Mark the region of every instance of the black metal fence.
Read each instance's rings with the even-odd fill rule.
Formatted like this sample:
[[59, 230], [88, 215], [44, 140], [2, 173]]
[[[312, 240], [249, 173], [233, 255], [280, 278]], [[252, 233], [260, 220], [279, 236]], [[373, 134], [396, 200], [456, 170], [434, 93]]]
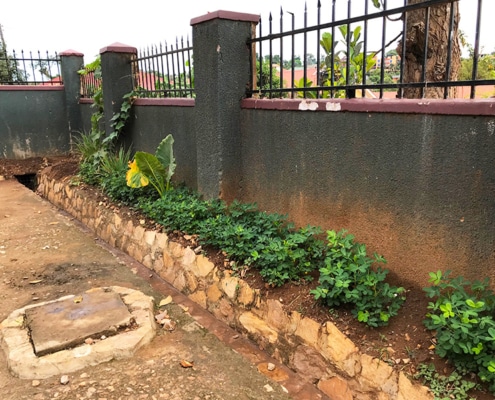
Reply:
[[138, 97], [145, 98], [194, 97], [194, 75], [192, 51], [192, 46], [187, 38], [185, 44], [183, 37], [180, 42], [178, 38], [175, 45], [161, 44], [139, 50], [138, 56], [134, 62], [134, 91]]
[[[460, 60], [465, 38], [459, 28], [459, 0], [426, 0], [420, 3], [410, 4], [407, 0], [399, 7], [387, 9], [387, 0], [334, 0], [325, 3], [330, 9], [322, 11], [321, 1], [317, 1], [316, 13], [310, 14], [305, 5], [303, 27], [295, 29], [296, 16], [291, 12], [286, 12], [281, 8], [278, 23], [270, 13], [267, 25], [260, 20], [257, 37], [248, 41], [256, 69], [252, 74], [252, 84], [247, 96], [274, 98], [311, 98], [362, 97], [371, 98], [398, 97], [424, 98], [489, 97], [495, 95], [495, 53], [483, 55], [480, 43], [482, 0], [470, 0], [476, 9], [474, 23], [476, 28], [473, 46], [468, 46], [469, 54]], [[363, 8], [360, 16], [352, 16], [351, 11], [358, 6]], [[311, 26], [308, 22], [308, 16], [316, 17], [316, 23]], [[330, 22], [322, 22], [323, 17], [328, 15]]]
[[47, 51], [44, 55], [40, 51], [33, 53], [34, 52], [25, 53], [21, 50], [20, 54], [14, 51], [10, 54], [0, 49], [0, 85], [62, 85], [61, 66], [58, 54], [50, 55]]

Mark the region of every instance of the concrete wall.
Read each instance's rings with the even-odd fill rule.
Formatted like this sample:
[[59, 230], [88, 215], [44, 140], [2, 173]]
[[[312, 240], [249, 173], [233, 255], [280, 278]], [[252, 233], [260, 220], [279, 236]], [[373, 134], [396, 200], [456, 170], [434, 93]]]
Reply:
[[186, 99], [186, 106], [162, 105], [154, 105], [152, 101], [138, 100], [134, 106], [130, 124], [125, 139], [132, 147], [133, 151], [145, 151], [154, 154], [158, 145], [168, 134], [172, 134], [174, 138], [174, 155], [176, 159], [177, 167], [174, 177], [174, 181], [186, 184], [193, 189], [197, 189], [197, 174], [196, 139], [194, 120], [196, 113], [193, 99]]
[[29, 157], [59, 154], [67, 152], [69, 148], [68, 125], [65, 111], [65, 100], [63, 90], [34, 90], [0, 90], [0, 158], [24, 159]]
[[415, 114], [367, 113], [319, 113], [292, 111], [244, 110], [242, 114], [242, 200], [258, 203], [263, 210], [289, 214], [300, 226], [308, 223], [328, 229], [347, 229], [373, 250], [383, 254], [389, 262], [388, 267], [404, 278], [425, 284], [430, 271], [453, 269], [469, 278], [490, 277], [494, 280], [495, 262], [495, 117], [473, 117]]

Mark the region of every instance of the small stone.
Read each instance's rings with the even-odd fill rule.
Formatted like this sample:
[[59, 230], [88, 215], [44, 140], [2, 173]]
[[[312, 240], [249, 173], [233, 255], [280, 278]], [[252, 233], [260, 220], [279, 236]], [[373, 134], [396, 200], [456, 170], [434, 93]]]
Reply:
[[163, 325], [163, 329], [170, 331], [171, 331], [175, 330], [176, 326], [176, 322], [169, 319], [165, 319], [160, 322]]
[[89, 376], [90, 375], [86, 373], [82, 373], [80, 376], [81, 379], [87, 379]]
[[36, 387], [40, 386], [41, 382], [38, 380], [33, 380], [32, 383], [32, 387]]
[[91, 338], [87, 338], [86, 340], [85, 338], [85, 344], [92, 345], [94, 342], [95, 341]]
[[68, 384], [70, 380], [68, 375], [62, 375], [60, 379], [60, 383], [63, 385], [64, 385]]
[[144, 225], [146, 221], [143, 219], [142, 219], [139, 221], [141, 225]]
[[268, 363], [267, 366], [267, 370], [270, 371], [274, 371], [275, 369], [275, 365], [272, 363]]
[[264, 387], [264, 389], [268, 392], [272, 392], [275, 390], [268, 384], [267, 383]]

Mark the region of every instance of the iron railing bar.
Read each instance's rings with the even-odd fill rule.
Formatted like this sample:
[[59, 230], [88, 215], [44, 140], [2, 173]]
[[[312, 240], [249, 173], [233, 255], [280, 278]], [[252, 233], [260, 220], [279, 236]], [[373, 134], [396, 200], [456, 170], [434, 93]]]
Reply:
[[[479, 49], [480, 35], [481, 18], [482, 0], [478, 0], [478, 8], [476, 25], [475, 42], [473, 58], [472, 76], [472, 80], [475, 81], [477, 76], [478, 68]], [[475, 96], [475, 92], [476, 90], [475, 85], [471, 85], [471, 92], [470, 97], [472, 100]]]
[[[306, 30], [303, 34], [303, 59], [304, 57], [303, 64], [303, 86], [306, 87], [307, 77], [307, 33]], [[304, 26], [306, 29], [307, 25], [307, 2], [305, 2], [304, 15]], [[305, 91], [304, 94], [306, 93]]]
[[[363, 61], [362, 72], [363, 70], [362, 82], [365, 86], [366, 82], [367, 74], [367, 50], [368, 30], [368, 20], [364, 21], [364, 38], [363, 57]], [[365, 0], [365, 15], [368, 15], [369, 10], [368, 7], [369, 2]], [[366, 93], [366, 89], [363, 88], [361, 94], [361, 95], [364, 99]]]
[[429, 35], [430, 17], [430, 7], [426, 7], [425, 12], [425, 29], [424, 48], [422, 68], [421, 79], [425, 86], [421, 88], [421, 98], [424, 98], [426, 94], [425, 90], [428, 84], [426, 81], [426, 71], [428, 52]]
[[[269, 42], [269, 88], [273, 87], [273, 82], [272, 63], [272, 57], [273, 51], [272, 50], [273, 43], [273, 39], [270, 39]], [[272, 26], [273, 18], [272, 20], [272, 15], [270, 12], [269, 17], [269, 30], [270, 36], [272, 33]], [[262, 68], [262, 63], [261, 66]]]
[[[385, 45], [386, 30], [387, 22], [387, 18], [383, 16], [383, 20], [382, 37], [381, 56], [382, 58], [380, 76], [380, 83], [383, 84], [384, 82], [385, 72], [385, 68], [384, 64], [386, 60]], [[384, 98], [383, 97], [383, 88], [380, 88], [380, 99]], [[387, 0], [383, 0], [383, 6], [385, 10], [387, 6]]]
[[[404, 79], [404, 69], [406, 57], [406, 36], [405, 32], [407, 32], [407, 13], [406, 11], [403, 15], [403, 27], [402, 31], [403, 33], [401, 41], [401, 50], [400, 70], [399, 83], [402, 84]], [[401, 99], [403, 96], [403, 88], [399, 86], [397, 94], [397, 97]], [[406, 6], [408, 0], [404, 0], [404, 6]]]
[[[445, 79], [448, 80], [450, 79], [451, 66], [452, 52], [452, 46], [454, 23], [455, 7], [457, 7], [457, 3], [455, 5], [453, 0], [450, 4], [450, 8], [449, 29], [448, 38], [447, 53], [447, 57], [446, 68], [445, 75], [446, 73]], [[445, 88], [444, 93], [444, 99], [448, 99], [448, 88]]]
[[[283, 36], [289, 36], [293, 34], [297, 34], [314, 31], [321, 29], [334, 28], [332, 27], [349, 24], [385, 17], [396, 14], [400, 14], [411, 11], [428, 7], [432, 7], [450, 2], [451, 0], [428, 0], [424, 2], [406, 5], [406, 6], [378, 12], [363, 16], [353, 17], [325, 23], [319, 26], [315, 25], [307, 28], [300, 28], [292, 31], [279, 33], [274, 33], [270, 36], [268, 36], [248, 39], [248, 43], [258, 42], [271, 39], [277, 39]], [[453, 0], [458, 2], [459, 0]]]
[[[280, 88], [283, 88], [283, 80], [284, 82], [283, 75], [283, 70], [284, 72], [283, 63], [283, 38], [281, 38], [280, 41], [280, 58], [279, 62]], [[283, 10], [281, 5], [280, 10], [280, 32], [284, 31], [283, 30]]]
[[183, 51], [184, 50], [193, 50], [193, 47], [191, 46], [183, 49], [174, 50], [170, 50], [168, 51], [158, 53], [150, 56], [142, 56], [138, 57], [138, 60], [144, 60], [148, 58], [166, 56], [173, 53], [179, 53]]
[[[317, 84], [317, 86], [321, 85], [320, 64], [320, 57], [321, 53], [319, 40], [320, 40], [321, 31], [319, 28], [317, 31], [317, 51], [316, 55], [317, 65], [316, 70], [317, 76], [316, 80]], [[319, 26], [321, 23], [321, 2], [322, 1], [318, 0], [317, 7], [317, 25]], [[318, 91], [317, 94], [317, 98], [320, 98], [320, 91]]]
[[[335, 25], [331, 26], [332, 31], [331, 36], [332, 34], [331, 53], [331, 64], [330, 68], [331, 80], [331, 87], [333, 88], [334, 87], [335, 79], [335, 65], [334, 67], [335, 59], [334, 51], [335, 35]], [[336, 12], [336, 0], [332, 0], [332, 22], [336, 21], [335, 20]], [[332, 89], [331, 88], [330, 95], [333, 99], [335, 92], [333, 89]]]
[[[350, 23], [347, 23], [346, 44], [346, 77], [345, 82], [346, 80], [346, 86], [348, 86], [350, 77], [349, 78], [350, 72], [350, 53], [351, 31], [351, 27]], [[351, 16], [351, 0], [346, 0], [348, 1], [347, 6], [347, 14], [349, 20]], [[350, 93], [346, 92], [346, 98], [349, 98], [349, 94]]]

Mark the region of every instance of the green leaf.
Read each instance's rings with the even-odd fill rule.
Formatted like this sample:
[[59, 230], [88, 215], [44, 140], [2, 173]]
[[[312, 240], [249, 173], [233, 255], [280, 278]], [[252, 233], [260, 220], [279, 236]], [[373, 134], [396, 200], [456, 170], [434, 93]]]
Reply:
[[173, 137], [170, 133], [166, 138], [162, 140], [158, 147], [156, 151], [156, 157], [159, 161], [163, 167], [165, 172], [165, 177], [167, 184], [168, 189], [169, 182], [175, 171], [176, 166], [173, 151], [173, 145], [174, 141]]

